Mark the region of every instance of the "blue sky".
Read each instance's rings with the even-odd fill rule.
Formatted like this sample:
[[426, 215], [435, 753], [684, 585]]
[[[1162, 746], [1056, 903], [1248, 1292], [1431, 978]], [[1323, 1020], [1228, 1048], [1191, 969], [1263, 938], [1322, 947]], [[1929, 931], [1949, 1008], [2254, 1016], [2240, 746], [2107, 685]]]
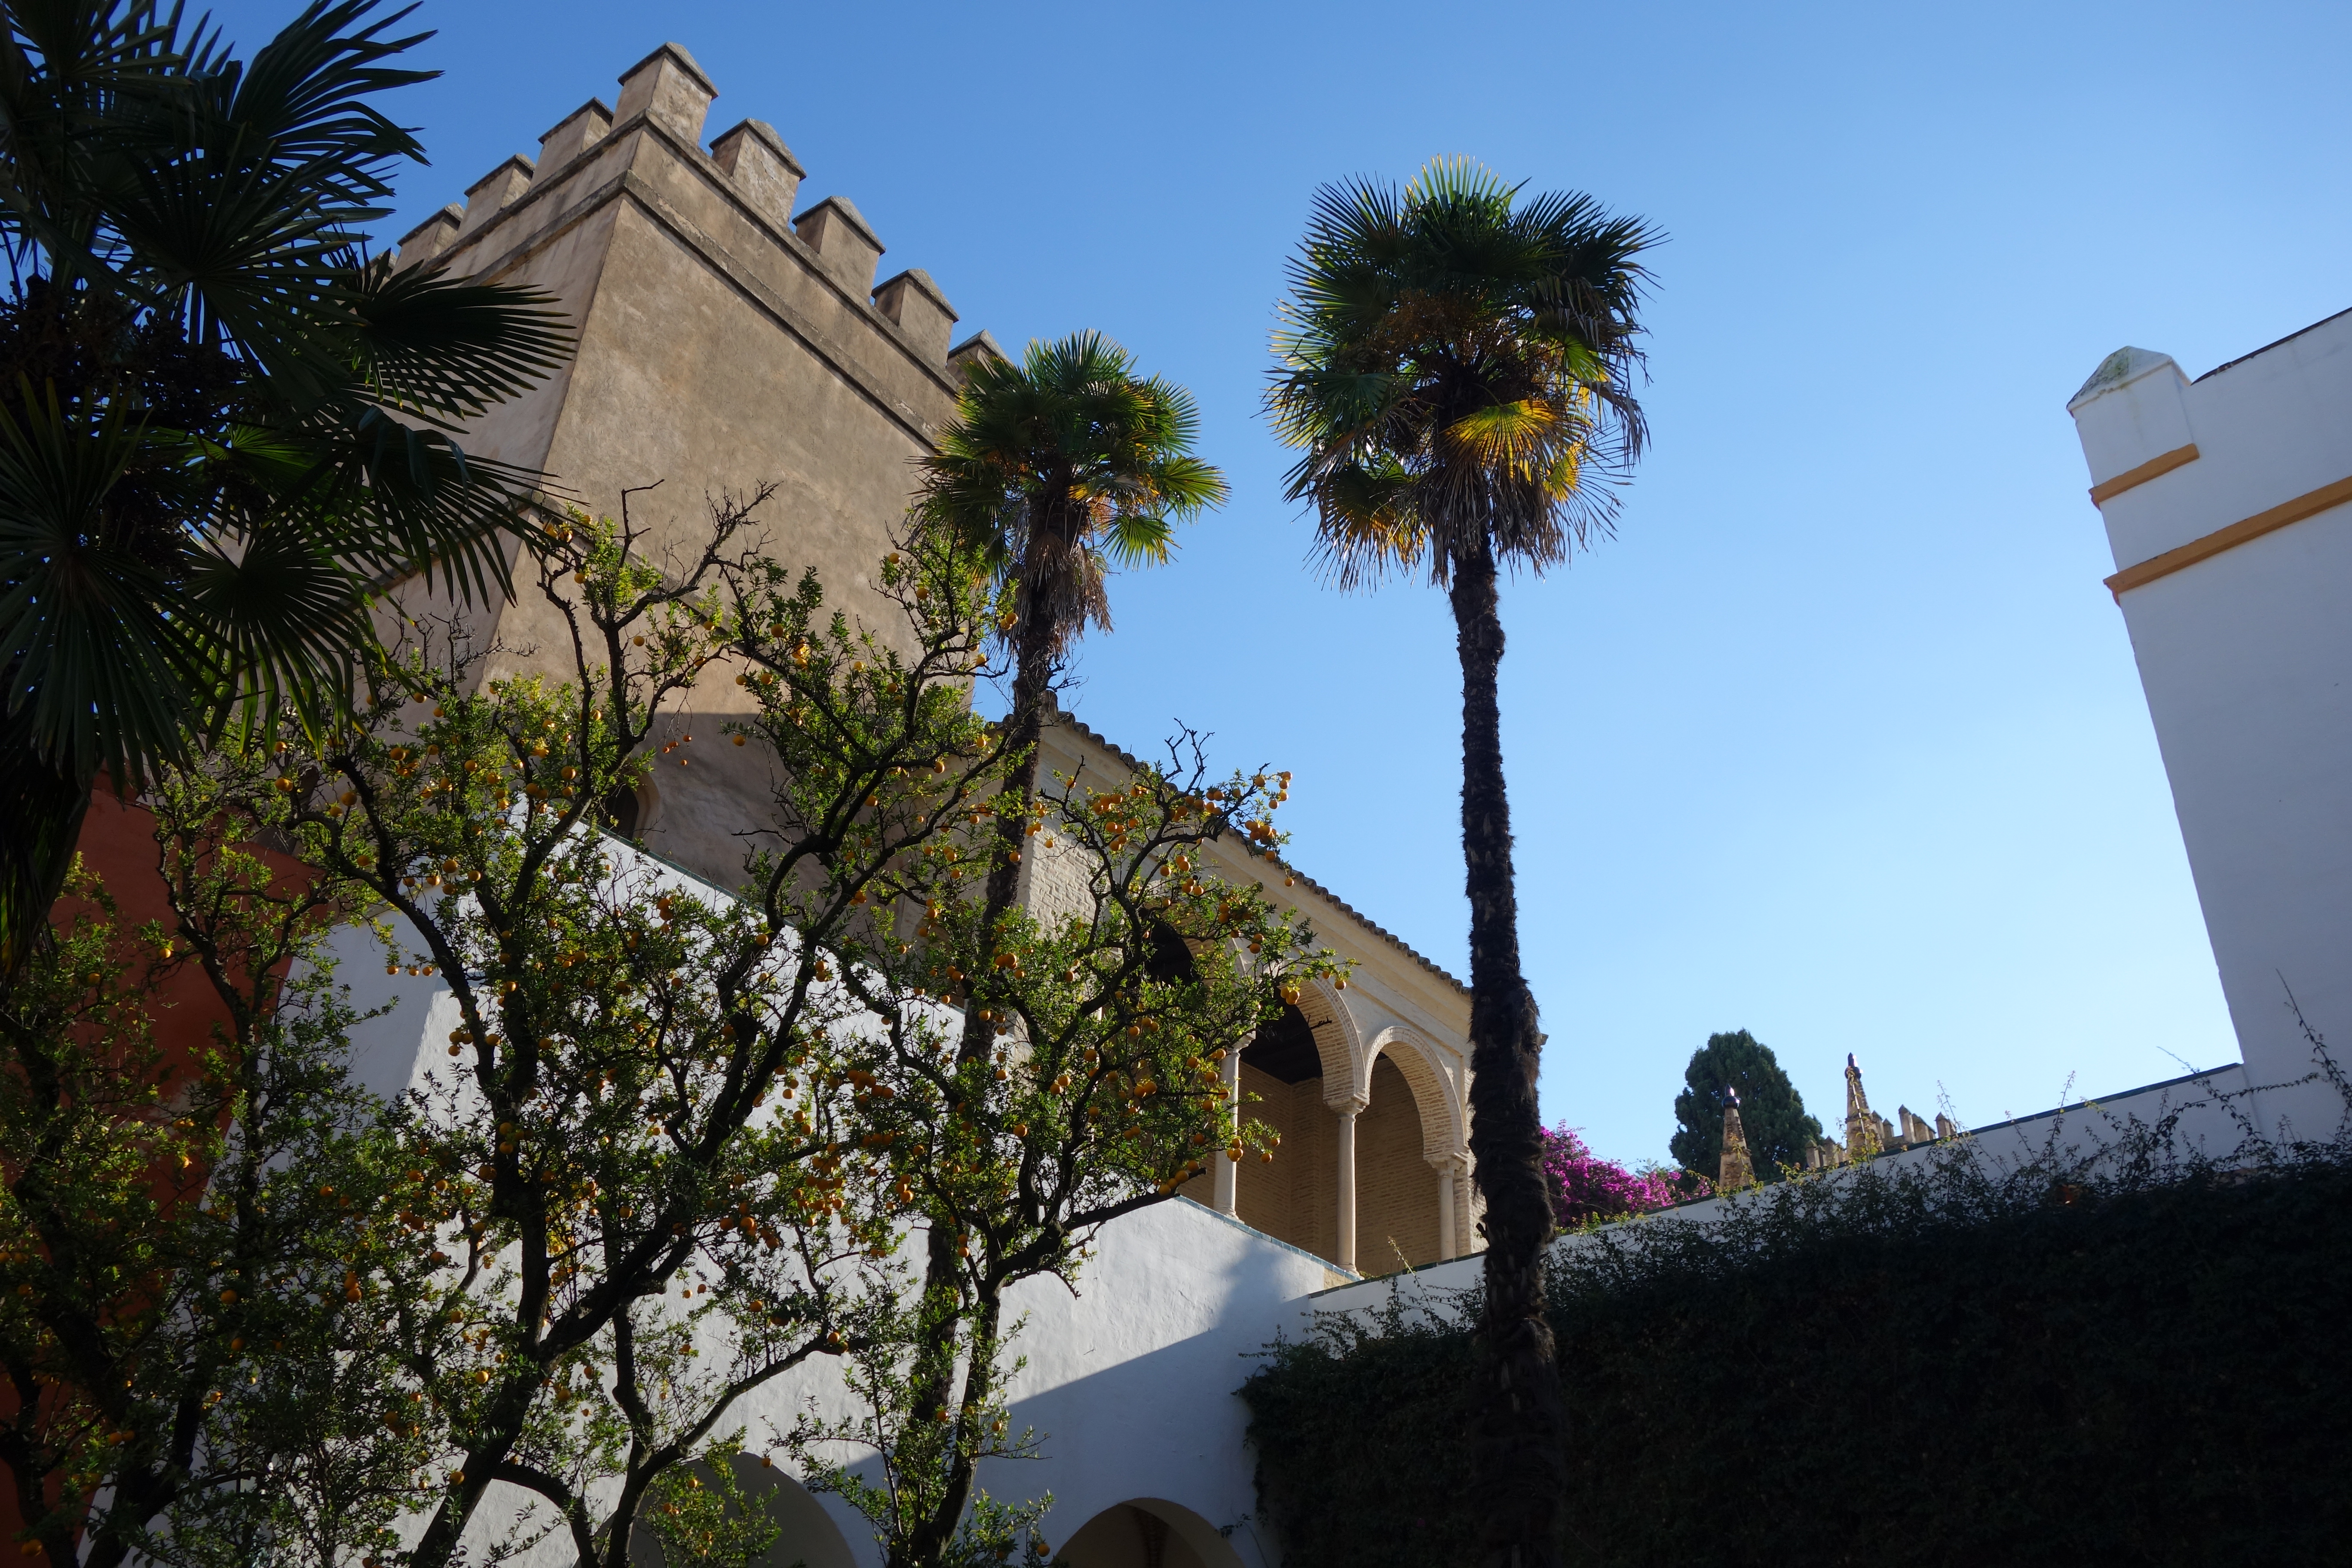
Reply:
[[[1613, 1157], [1664, 1157], [1683, 1066], [1710, 1031], [1747, 1027], [1775, 1048], [1818, 1115], [1837, 1118], [1845, 1053], [1859, 1054], [1875, 1100], [1985, 1122], [2236, 1057], [2124, 626], [2099, 581], [2112, 568], [2063, 403], [2105, 353], [2126, 342], [2173, 353], [2192, 376], [2352, 303], [2352, 103], [2340, 89], [2352, 8], [2320, 5], [1629, 6], [694, 5], [425, 1], [438, 80], [405, 95], [436, 163], [404, 176], [394, 237], [540, 133], [667, 37], [692, 50], [721, 89], [709, 128], [768, 120], [810, 171], [804, 196], [848, 195], [890, 247], [883, 272], [917, 265], [1004, 344], [1096, 326], [1195, 391], [1233, 504], [1188, 532], [1175, 565], [1114, 584], [1118, 631], [1086, 647], [1079, 711], [1130, 748], [1149, 748], [1178, 718], [1212, 731], [1221, 759], [1294, 768], [1293, 858], [1424, 953], [1461, 969], [1457, 672], [1444, 601], [1420, 584], [1340, 597], [1305, 572], [1306, 526], [1278, 495], [1284, 458], [1257, 412], [1282, 266], [1317, 183], [1358, 173], [1404, 179], [1428, 156], [1465, 153], [1536, 188], [1578, 187], [1666, 229], [1649, 321], [1654, 446], [1625, 495], [1618, 538], [1552, 577], [1507, 589], [1506, 742], [1518, 827], [1524, 958], [1549, 1029], [1543, 1102]], [[250, 47], [293, 9], [241, 0], [215, 12]]]

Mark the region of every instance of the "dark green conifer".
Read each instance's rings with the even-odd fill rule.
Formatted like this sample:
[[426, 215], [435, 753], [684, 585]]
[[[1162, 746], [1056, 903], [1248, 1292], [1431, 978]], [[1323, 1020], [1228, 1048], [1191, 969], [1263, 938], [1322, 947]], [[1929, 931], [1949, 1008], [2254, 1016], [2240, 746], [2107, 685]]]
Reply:
[[1781, 1165], [1802, 1165], [1808, 1144], [1823, 1137], [1820, 1121], [1805, 1112], [1801, 1097], [1769, 1047], [1745, 1030], [1711, 1035], [1706, 1046], [1696, 1051], [1685, 1071], [1686, 1088], [1677, 1095], [1674, 1107], [1678, 1127], [1668, 1146], [1681, 1166], [1715, 1181], [1721, 1154], [1725, 1089], [1737, 1089], [1743, 1127], [1757, 1176], [1765, 1182], [1780, 1180]]

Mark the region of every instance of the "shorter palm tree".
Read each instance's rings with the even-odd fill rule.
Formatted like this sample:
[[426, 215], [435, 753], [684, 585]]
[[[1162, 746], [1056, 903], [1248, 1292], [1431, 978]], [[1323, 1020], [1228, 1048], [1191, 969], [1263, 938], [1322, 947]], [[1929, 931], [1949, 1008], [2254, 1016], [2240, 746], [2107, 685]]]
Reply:
[[1559, 1562], [1566, 1444], [1552, 1340], [1544, 1312], [1543, 1253], [1553, 1228], [1537, 1091], [1542, 1032], [1521, 968], [1496, 681], [1504, 647], [1496, 580], [1503, 564], [1539, 574], [1611, 527], [1616, 479], [1643, 447], [1643, 419], [1626, 383], [1638, 363], [1636, 309], [1646, 274], [1637, 259], [1658, 237], [1641, 222], [1607, 216], [1585, 195], [1543, 195], [1521, 205], [1518, 191], [1466, 159], [1431, 163], [1403, 192], [1363, 180], [1318, 191], [1291, 279], [1269, 404], [1280, 437], [1305, 453], [1288, 475], [1288, 495], [1313, 506], [1323, 563], [1343, 587], [1423, 570], [1450, 595], [1463, 679], [1463, 836], [1470, 914], [1472, 1155], [1486, 1205], [1481, 1391], [1475, 1442], [1486, 1562], [1531, 1568]]
[[[1050, 342], [1033, 342], [1020, 362], [986, 358], [971, 369], [953, 419], [938, 436], [935, 453], [925, 458], [917, 510], [919, 525], [952, 531], [991, 565], [1012, 594], [999, 630], [1013, 655], [1013, 683], [1007, 721], [1020, 763], [1008, 793], [1023, 808], [1034, 797], [1039, 742], [1049, 692], [1072, 645], [1090, 626], [1111, 629], [1106, 582], [1113, 568], [1163, 563], [1172, 551], [1174, 525], [1223, 501], [1227, 486], [1217, 469], [1191, 454], [1200, 418], [1190, 393], [1161, 377], [1140, 378], [1127, 350], [1090, 330]], [[1019, 819], [1000, 812], [1000, 848], [985, 894], [989, 926], [1011, 907], [1017, 884]]]
[[[1039, 743], [1054, 681], [1075, 641], [1089, 626], [1110, 629], [1107, 581], [1114, 567], [1163, 563], [1172, 552], [1174, 526], [1224, 500], [1226, 485], [1218, 470], [1190, 454], [1199, 423], [1191, 394], [1162, 378], [1140, 378], [1128, 351], [1096, 331], [1084, 331], [1050, 342], [1033, 342], [1019, 363], [989, 357], [970, 368], [954, 418], [939, 433], [913, 511], [919, 529], [941, 531], [991, 567], [1010, 601], [997, 628], [1014, 656], [1008, 749], [1015, 761], [997, 813], [998, 837], [983, 895], [979, 962], [967, 996], [959, 1060], [986, 1057], [994, 1038], [986, 1016], [995, 932], [1015, 900], [1024, 817], [1036, 792]], [[965, 1299], [950, 1224], [933, 1224], [929, 1229], [923, 1310], [934, 1331], [952, 1334], [954, 1320], [987, 1307]], [[951, 1393], [945, 1358], [917, 1393], [918, 1416], [927, 1419], [944, 1411]]]

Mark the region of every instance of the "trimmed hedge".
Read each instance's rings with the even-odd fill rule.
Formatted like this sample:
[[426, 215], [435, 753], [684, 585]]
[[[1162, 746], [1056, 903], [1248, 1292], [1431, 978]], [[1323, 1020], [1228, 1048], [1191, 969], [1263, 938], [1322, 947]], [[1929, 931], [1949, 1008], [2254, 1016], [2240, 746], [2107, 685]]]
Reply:
[[[1553, 1310], [1571, 1427], [1569, 1562], [1581, 1565], [1722, 1563], [1853, 1564], [2346, 1561], [2352, 1543], [2352, 1167], [2326, 1159], [2231, 1176], [2207, 1169], [2115, 1191], [2043, 1177], [1975, 1184], [1962, 1169], [1837, 1184], [1717, 1226], [1635, 1222], [1574, 1251], [1555, 1276]], [[1476, 1535], [1464, 1427], [1471, 1346], [1462, 1331], [1391, 1315], [1329, 1323], [1310, 1342], [1278, 1344], [1242, 1392], [1253, 1411], [1262, 1515], [1280, 1533], [1286, 1568], [1466, 1565]]]

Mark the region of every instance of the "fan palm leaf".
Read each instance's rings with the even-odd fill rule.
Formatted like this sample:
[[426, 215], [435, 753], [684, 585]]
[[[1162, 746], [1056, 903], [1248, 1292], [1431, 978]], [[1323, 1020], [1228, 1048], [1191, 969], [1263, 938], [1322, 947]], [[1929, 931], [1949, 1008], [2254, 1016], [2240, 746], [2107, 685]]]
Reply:
[[[469, 601], [506, 593], [509, 541], [529, 523], [539, 475], [468, 455], [459, 439], [464, 424], [542, 379], [570, 351], [565, 323], [544, 295], [371, 260], [362, 229], [388, 212], [393, 170], [422, 149], [380, 106], [383, 93], [429, 78], [398, 60], [421, 39], [375, 0], [316, 0], [247, 62], [149, 0], [0, 0], [0, 233], [19, 282], [5, 310], [16, 357], [0, 391], [0, 637], [12, 770], [47, 769], [82, 788], [101, 770], [125, 788], [184, 753], [189, 731], [287, 709], [322, 722], [347, 700], [355, 666], [373, 647], [368, 602], [388, 581], [416, 574]], [[45, 904], [37, 888], [0, 889], [0, 985], [35, 932], [18, 914]]]

